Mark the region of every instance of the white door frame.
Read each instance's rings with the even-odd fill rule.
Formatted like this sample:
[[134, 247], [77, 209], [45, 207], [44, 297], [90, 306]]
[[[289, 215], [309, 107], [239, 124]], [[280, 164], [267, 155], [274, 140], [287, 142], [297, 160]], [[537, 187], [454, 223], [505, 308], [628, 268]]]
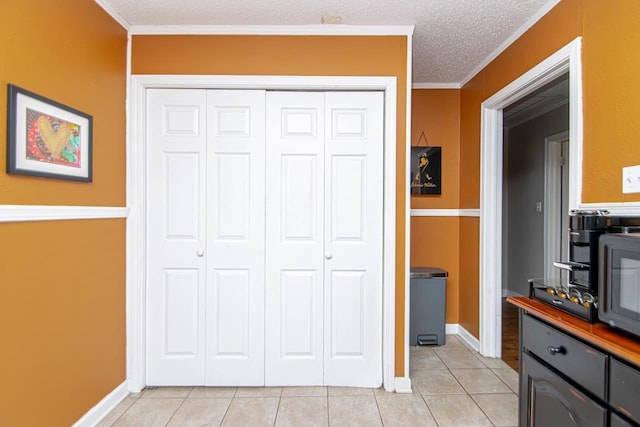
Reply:
[[544, 278], [560, 277], [560, 270], [553, 267], [552, 261], [560, 261], [568, 259], [568, 252], [563, 253], [562, 249], [558, 245], [558, 236], [565, 232], [562, 228], [562, 222], [557, 214], [561, 209], [562, 203], [557, 203], [561, 196], [560, 191], [562, 187], [562, 175], [557, 166], [560, 163], [562, 155], [562, 147], [561, 143], [569, 141], [569, 135], [568, 131], [564, 131], [545, 138], [545, 186], [544, 190], [545, 194], [544, 199]]
[[360, 91], [375, 90], [384, 91], [384, 181], [383, 282], [383, 382], [385, 389], [392, 391], [396, 389], [395, 383], [403, 378], [395, 379], [395, 280], [396, 248], [396, 125], [397, 77], [260, 76], [147, 75], [131, 76], [129, 112], [130, 122], [127, 147], [127, 200], [130, 211], [127, 223], [127, 378], [129, 391], [137, 392], [145, 387], [146, 293], [146, 167], [146, 90], [152, 88], [270, 89], [291, 90], [356, 90]]
[[480, 354], [489, 357], [501, 357], [501, 349], [502, 245], [503, 125], [502, 109], [569, 71], [569, 134], [570, 146], [569, 209], [575, 209], [580, 205], [582, 188], [582, 144], [583, 136], [581, 38], [578, 37], [482, 103], [481, 108], [480, 222], [479, 298], [480, 308]]

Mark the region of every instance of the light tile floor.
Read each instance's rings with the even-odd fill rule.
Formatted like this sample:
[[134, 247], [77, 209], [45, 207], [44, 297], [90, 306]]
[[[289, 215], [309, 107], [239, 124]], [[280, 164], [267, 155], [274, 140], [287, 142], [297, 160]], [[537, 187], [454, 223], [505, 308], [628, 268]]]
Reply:
[[446, 345], [439, 347], [412, 347], [410, 353], [413, 394], [388, 393], [381, 389], [368, 389], [341, 387], [295, 387], [231, 388], [179, 387], [149, 388], [138, 394], [131, 394], [100, 422], [97, 426], [224, 426], [350, 426], [437, 426], [441, 427], [466, 426], [517, 426], [517, 399], [518, 377], [516, 372], [499, 359], [488, 359], [471, 350], [456, 336], [447, 336]]

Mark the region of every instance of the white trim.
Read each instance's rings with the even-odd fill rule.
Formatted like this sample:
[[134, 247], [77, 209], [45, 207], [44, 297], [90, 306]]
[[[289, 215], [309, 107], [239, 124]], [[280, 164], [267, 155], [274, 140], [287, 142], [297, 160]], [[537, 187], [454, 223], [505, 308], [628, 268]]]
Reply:
[[108, 2], [104, 0], [94, 0], [99, 6], [126, 30], [130, 29], [129, 23], [117, 12], [116, 12]]
[[9, 222], [48, 221], [55, 220], [73, 220], [96, 219], [126, 218], [129, 213], [129, 209], [125, 207], [81, 206], [63, 206], [31, 205], [0, 205], [0, 223]]
[[127, 385], [125, 381], [114, 389], [97, 404], [82, 416], [77, 422], [73, 424], [73, 427], [87, 427], [94, 426], [113, 410], [116, 406], [128, 396]]
[[406, 376], [407, 377], [395, 377], [394, 381], [395, 387], [395, 392], [404, 394], [408, 393], [412, 393], [412, 390], [411, 381], [410, 377]]
[[413, 89], [461, 89], [462, 85], [459, 83], [414, 83], [412, 86]]
[[412, 36], [414, 29], [414, 25], [383, 26], [361, 25], [132, 25], [129, 30], [131, 35], [298, 35], [302, 36], [325, 35], [348, 36]]
[[[411, 251], [411, 228], [410, 207], [411, 201], [410, 186], [406, 184], [405, 195], [405, 255], [404, 278], [405, 300], [404, 309], [405, 313], [404, 332], [404, 340], [403, 344], [404, 352], [404, 377], [409, 377], [410, 371], [410, 354], [409, 350], [410, 336], [410, 288], [409, 283], [411, 264], [410, 265]], [[406, 123], [405, 144], [406, 148], [405, 155], [405, 168], [407, 175], [411, 169], [410, 157], [411, 149], [411, 118], [412, 92], [411, 88], [412, 74], [412, 40], [409, 36], [407, 40], [407, 78], [406, 97], [407, 101], [406, 110]]]
[[538, 21], [559, 3], [561, 0], [549, 0], [545, 5], [532, 16], [517, 30], [496, 49], [489, 55], [468, 74], [467, 77], [462, 80], [461, 86], [465, 85], [502, 53], [512, 44], [525, 33]]
[[455, 323], [457, 324], [445, 324], [445, 335], [458, 335], [459, 333], [459, 324]]
[[480, 209], [411, 209], [410, 213], [411, 217], [480, 217]]
[[[544, 278], [560, 278], [560, 271], [553, 266], [553, 261], [556, 261], [568, 259], [567, 254], [563, 254], [558, 244], [559, 242], [558, 237], [566, 234], [562, 229], [562, 222], [558, 215], [562, 207], [562, 202], [558, 203], [561, 195], [562, 181], [562, 173], [558, 169], [562, 156], [562, 145], [558, 144], [569, 140], [568, 131], [564, 131], [545, 138], [545, 163], [543, 220], [544, 236], [544, 241], [543, 245], [544, 251]], [[562, 212], [563, 215], [568, 215], [568, 212]]]
[[129, 249], [127, 260], [127, 372], [130, 391], [138, 391], [145, 386], [145, 285], [146, 246], [145, 224], [146, 176], [145, 115], [146, 89], [151, 88], [243, 88], [329, 90], [335, 89], [370, 90], [385, 90], [384, 192], [383, 307], [383, 380], [386, 387], [395, 387], [395, 314], [396, 210], [396, 147], [397, 77], [263, 76], [136, 75], [131, 77], [129, 118], [131, 123], [128, 133], [127, 148], [127, 202], [131, 209], [128, 222], [127, 245]]
[[458, 330], [458, 335], [472, 350], [479, 351], [480, 345], [480, 341], [477, 339], [463, 327], [459, 325]]
[[[144, 330], [145, 326], [146, 311], [144, 303], [146, 299], [146, 291], [144, 286], [135, 286], [134, 284], [146, 283], [146, 253], [142, 242], [146, 242], [146, 231], [144, 220], [146, 216], [145, 190], [136, 180], [139, 175], [146, 176], [146, 147], [136, 147], [135, 141], [143, 141], [145, 133], [143, 129], [136, 128], [133, 124], [138, 123], [143, 123], [146, 115], [145, 100], [146, 87], [132, 84], [127, 85], [127, 154], [126, 158], [127, 182], [127, 204], [131, 209], [127, 224], [127, 263], [126, 270], [127, 278], [126, 295], [127, 361], [127, 374], [130, 392], [139, 392], [146, 386], [145, 355], [144, 350], [145, 336]], [[129, 34], [127, 74], [128, 81], [132, 81], [131, 76], [131, 52], [132, 38]]]
[[135, 78], [130, 76], [128, 107], [127, 168], [127, 203], [131, 208], [127, 226], [127, 324], [127, 377], [129, 381], [129, 392], [140, 392], [146, 385], [145, 345], [146, 291], [145, 283], [146, 279], [146, 229], [145, 225], [146, 211], [146, 178], [144, 183], [139, 181], [142, 177], [146, 177], [146, 145], [137, 142], [145, 139], [146, 93], [145, 85], [137, 83]]
[[569, 77], [569, 195], [568, 206], [569, 210], [577, 209], [581, 205], [582, 195], [583, 142], [583, 98], [581, 44], [582, 39], [579, 37], [559, 51], [568, 59]]
[[[242, 89], [292, 90], [386, 90], [390, 90], [393, 85], [393, 95], [396, 95], [396, 76], [375, 76], [371, 77], [359, 76], [295, 76], [223, 75], [131, 75], [131, 82], [132, 86], [131, 91], [132, 101], [139, 91], [143, 92], [149, 88], [173, 88], [177, 87], [184, 88], [209, 88]], [[393, 103], [395, 114], [396, 107]], [[131, 123], [132, 127], [137, 123]]]
[[481, 149], [480, 228], [480, 290], [480, 353], [488, 357], [500, 357], [501, 349], [502, 237], [502, 178], [503, 147], [502, 109], [568, 71], [570, 88], [569, 120], [570, 160], [569, 209], [573, 209], [578, 206], [581, 195], [582, 167], [582, 103], [581, 38], [578, 38], [559, 50], [481, 104]]

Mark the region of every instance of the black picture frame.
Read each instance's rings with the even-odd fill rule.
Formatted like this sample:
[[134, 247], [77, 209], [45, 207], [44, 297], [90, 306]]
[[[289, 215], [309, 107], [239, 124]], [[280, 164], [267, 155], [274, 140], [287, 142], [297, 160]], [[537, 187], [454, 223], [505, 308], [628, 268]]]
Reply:
[[441, 195], [441, 183], [442, 146], [415, 146], [411, 148], [411, 161], [410, 194], [415, 195]]
[[92, 135], [93, 119], [90, 115], [60, 103], [11, 84], [7, 86], [7, 173], [88, 182], [92, 182]]

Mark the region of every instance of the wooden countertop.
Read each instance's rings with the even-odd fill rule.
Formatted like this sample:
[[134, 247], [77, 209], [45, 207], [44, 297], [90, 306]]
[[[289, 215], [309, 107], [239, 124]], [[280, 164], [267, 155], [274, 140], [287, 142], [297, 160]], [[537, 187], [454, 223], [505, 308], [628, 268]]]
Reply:
[[640, 339], [624, 334], [604, 323], [598, 322], [591, 324], [576, 317], [529, 297], [508, 297], [507, 301], [532, 315], [576, 336], [589, 343], [602, 349], [618, 358], [640, 367]]

